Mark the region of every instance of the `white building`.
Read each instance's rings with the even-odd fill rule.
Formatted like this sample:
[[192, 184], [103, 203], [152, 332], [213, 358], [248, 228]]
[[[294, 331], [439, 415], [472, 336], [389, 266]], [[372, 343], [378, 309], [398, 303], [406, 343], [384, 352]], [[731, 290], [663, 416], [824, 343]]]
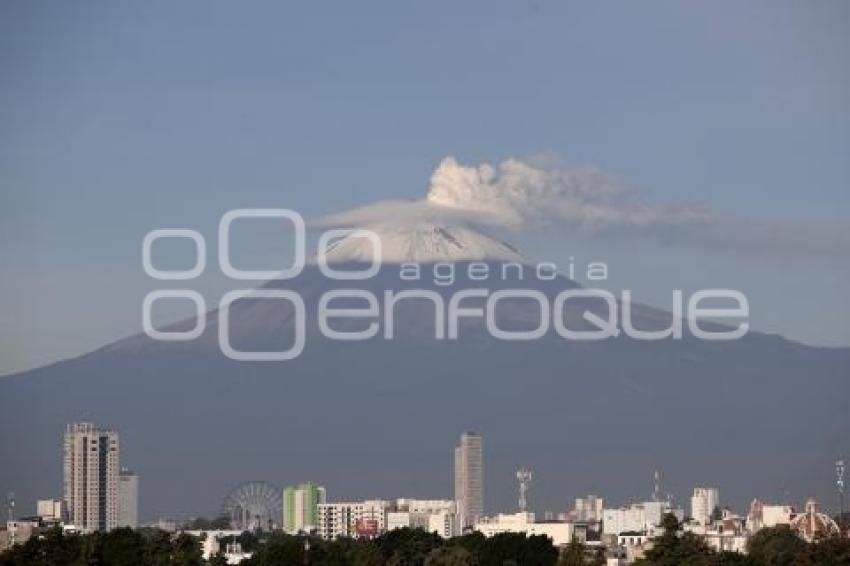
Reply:
[[748, 537], [747, 522], [743, 517], [736, 516], [724, 509], [722, 518], [704, 524], [694, 521], [684, 524], [684, 530], [698, 535], [704, 539], [710, 548], [718, 552], [729, 551], [742, 553], [746, 552], [746, 545]]
[[194, 536], [200, 540], [202, 555], [203, 560], [207, 561], [221, 551], [221, 539], [228, 537], [239, 537], [243, 532], [239, 530], [191, 530], [184, 533]]
[[462, 534], [462, 526], [460, 517], [457, 513], [441, 512], [428, 514], [428, 525], [427, 530], [437, 534], [443, 538], [451, 538]]
[[64, 520], [63, 504], [61, 500], [48, 499], [46, 500], [37, 500], [36, 514], [44, 521], [60, 521]]
[[454, 500], [428, 500], [401, 498], [394, 501], [378, 500], [341, 503], [323, 503], [318, 505], [318, 533], [322, 538], [331, 539], [341, 537], [372, 537], [391, 530], [403, 528], [416, 528], [435, 533], [445, 538], [461, 535], [461, 520], [457, 511], [458, 505]]
[[394, 510], [387, 514], [387, 531], [399, 528], [418, 528], [435, 533], [444, 538], [449, 538], [460, 535], [462, 530], [461, 519], [457, 511], [458, 505], [454, 500], [425, 500], [401, 498], [396, 500]]
[[138, 476], [126, 468], [122, 468], [119, 474], [118, 483], [118, 526], [123, 527], [138, 528]]
[[464, 525], [470, 525], [483, 515], [484, 510], [483, 487], [483, 457], [482, 438], [478, 433], [469, 431], [463, 433], [455, 449], [455, 456], [454, 460], [455, 468], [455, 499], [459, 506], [458, 512], [462, 515]]
[[536, 522], [534, 513], [526, 513], [521, 512], [513, 514], [500, 514], [493, 517], [484, 517], [474, 524], [474, 530], [481, 532], [486, 538], [502, 533], [524, 533], [528, 536], [537, 535], [544, 535], [552, 539], [553, 544], [557, 546], [567, 545], [576, 539], [576, 524], [571, 522], [554, 521]]
[[716, 488], [696, 487], [691, 498], [691, 518], [696, 522], [703, 525], [708, 525], [711, 521], [711, 516], [715, 508], [720, 505], [719, 490]]
[[660, 501], [650, 501], [617, 508], [603, 509], [603, 534], [617, 536], [623, 533], [639, 533], [654, 536], [659, 532], [662, 519], [665, 514], [672, 513], [681, 521], [684, 514], [683, 510], [676, 508], [672, 508], [668, 502]]
[[397, 511], [407, 511], [417, 513], [438, 513], [442, 512], [453, 513], [458, 513], [458, 505], [456, 501], [452, 500], [429, 500], [406, 498], [400, 498], [395, 500], [395, 506]]
[[394, 502], [383, 500], [370, 500], [360, 502], [322, 503], [317, 506], [318, 524], [318, 532], [320, 537], [330, 540], [342, 537], [349, 537], [353, 538], [378, 536], [387, 530], [387, 514], [395, 509]]
[[117, 432], [99, 428], [91, 423], [72, 423], [67, 426], [64, 441], [64, 496], [69, 522], [84, 532], [111, 530], [118, 525], [119, 438]]
[[604, 505], [604, 500], [594, 495], [589, 495], [582, 498], [576, 498], [574, 506], [571, 515], [575, 520], [592, 522], [593, 521], [601, 521], [603, 517]]
[[749, 513], [747, 519], [747, 528], [749, 532], [753, 534], [763, 528], [767, 528], [774, 527], [778, 525], [790, 525], [795, 515], [795, 510], [793, 506], [789, 505], [781, 505], [765, 504], [757, 499], [751, 503]]

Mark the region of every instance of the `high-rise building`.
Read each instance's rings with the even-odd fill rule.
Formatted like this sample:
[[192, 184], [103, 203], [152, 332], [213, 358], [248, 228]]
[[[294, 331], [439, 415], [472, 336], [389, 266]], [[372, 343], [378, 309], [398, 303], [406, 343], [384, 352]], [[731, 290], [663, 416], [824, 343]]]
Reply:
[[700, 524], [707, 525], [711, 522], [711, 516], [715, 508], [719, 506], [720, 502], [719, 495], [719, 490], [716, 488], [696, 487], [694, 490], [691, 500], [691, 518]]
[[119, 438], [117, 432], [100, 428], [91, 423], [72, 423], [67, 426], [64, 439], [64, 498], [69, 521], [76, 527], [82, 531], [108, 530], [117, 527], [118, 521]]
[[482, 437], [476, 432], [466, 431], [461, 436], [459, 442], [455, 448], [455, 499], [458, 503], [459, 512], [463, 518], [463, 524], [467, 526], [471, 525], [479, 518], [483, 516], [484, 509], [483, 500], [483, 464]]
[[118, 526], [123, 527], [138, 528], [138, 476], [127, 468], [121, 468], [118, 480]]
[[318, 505], [326, 502], [326, 488], [309, 481], [296, 487], [286, 487], [283, 492], [283, 527], [286, 532], [293, 534], [300, 532], [309, 532], [318, 528]]

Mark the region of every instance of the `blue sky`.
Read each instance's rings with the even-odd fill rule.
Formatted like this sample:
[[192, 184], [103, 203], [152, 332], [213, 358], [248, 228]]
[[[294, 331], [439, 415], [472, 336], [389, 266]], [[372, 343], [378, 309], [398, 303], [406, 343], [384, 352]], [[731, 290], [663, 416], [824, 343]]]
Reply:
[[[423, 198], [432, 169], [448, 154], [467, 164], [550, 152], [576, 163], [589, 163], [625, 181], [647, 199], [661, 204], [701, 203], [725, 217], [781, 223], [806, 229], [845, 224], [850, 210], [850, 60], [850, 5], [844, 2], [650, 2], [312, 3], [148, 2], [133, 6], [103, 2], [4, 2], [0, 17], [0, 374], [23, 369], [79, 353], [139, 330], [141, 297], [155, 285], [141, 272], [140, 247], [145, 232], [158, 226], [199, 228], [213, 243], [218, 219], [230, 207], [289, 207], [313, 217], [388, 198]], [[540, 259], [596, 259], [610, 263], [613, 286], [632, 288], [645, 301], [663, 305], [672, 288], [733, 287], [748, 293], [754, 327], [815, 344], [850, 345], [850, 270], [847, 254], [748, 253], [623, 240], [571, 239], [556, 233], [522, 235], [523, 248]], [[230, 284], [212, 275], [197, 284], [214, 301]], [[245, 254], [265, 259], [270, 243], [259, 240]]]

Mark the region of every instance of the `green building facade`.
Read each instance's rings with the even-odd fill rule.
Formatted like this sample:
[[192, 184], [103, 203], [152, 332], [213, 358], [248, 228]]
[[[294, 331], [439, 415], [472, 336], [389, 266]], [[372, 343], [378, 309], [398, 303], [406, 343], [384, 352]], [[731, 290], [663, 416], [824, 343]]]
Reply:
[[283, 492], [283, 527], [285, 531], [291, 533], [308, 532], [317, 529], [318, 511], [318, 503], [325, 503], [326, 493], [325, 488], [311, 481], [295, 486], [287, 486]]

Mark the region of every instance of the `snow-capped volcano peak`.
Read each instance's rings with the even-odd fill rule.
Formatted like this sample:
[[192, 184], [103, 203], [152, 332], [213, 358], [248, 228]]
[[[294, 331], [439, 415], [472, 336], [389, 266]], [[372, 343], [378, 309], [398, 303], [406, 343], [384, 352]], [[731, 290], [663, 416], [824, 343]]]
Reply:
[[[469, 227], [460, 225], [450, 225], [434, 221], [405, 222], [387, 222], [374, 224], [363, 227], [377, 234], [381, 242], [381, 259], [383, 263], [424, 263], [466, 261], [481, 261], [524, 262], [522, 256], [511, 246]], [[333, 263], [356, 262], [372, 262], [373, 247], [370, 241], [363, 237], [347, 236], [330, 245], [326, 260]]]

